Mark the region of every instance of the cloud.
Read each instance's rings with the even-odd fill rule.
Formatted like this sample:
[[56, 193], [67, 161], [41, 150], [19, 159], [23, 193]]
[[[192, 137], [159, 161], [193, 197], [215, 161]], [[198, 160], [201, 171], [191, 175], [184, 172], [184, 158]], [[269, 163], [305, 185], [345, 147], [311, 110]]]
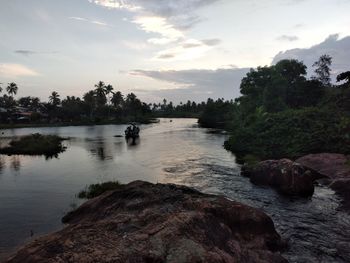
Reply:
[[190, 39], [180, 41], [176, 46], [158, 52], [154, 58], [156, 60], [186, 60], [198, 58], [202, 56], [216, 45], [220, 43], [220, 39], [210, 39], [202, 40]]
[[201, 41], [203, 42], [203, 43], [209, 46], [215, 46], [220, 44], [221, 42], [221, 40], [219, 39], [206, 39]]
[[27, 50], [15, 50], [14, 53], [26, 56], [34, 55], [39, 54], [54, 54], [58, 53], [57, 51], [43, 52], [39, 51]]
[[149, 16], [145, 16], [147, 17], [139, 17], [135, 18], [132, 22], [140, 26], [140, 28], [144, 31], [148, 33], [157, 33], [161, 35], [163, 37], [160, 39], [152, 39], [148, 41], [150, 42], [157, 43], [168, 43], [179, 40], [180, 39], [184, 37], [184, 35], [181, 31], [176, 29], [173, 25], [169, 24], [165, 18], [161, 17]]
[[282, 41], [287, 41], [291, 42], [296, 41], [299, 39], [297, 36], [283, 35], [282, 35], [278, 37], [277, 40]]
[[27, 56], [35, 54], [37, 54], [37, 52], [29, 50], [15, 50], [14, 52], [18, 54], [24, 55]]
[[69, 19], [79, 21], [86, 22], [101, 26], [111, 26], [107, 24], [107, 23], [96, 20], [91, 20], [84, 18], [80, 17], [76, 17], [72, 16], [74, 17], [69, 17]]
[[312, 66], [314, 62], [318, 60], [321, 55], [327, 54], [333, 57], [332, 71], [334, 75], [338, 74], [341, 72], [350, 70], [349, 66], [350, 56], [350, 36], [345, 37], [340, 39], [338, 34], [333, 34], [335, 35], [331, 35], [321, 43], [313, 46], [309, 48], [301, 48], [293, 49], [278, 53], [274, 58], [272, 62], [274, 64], [283, 59], [296, 59], [304, 62], [308, 68], [310, 74], [312, 71]]
[[204, 101], [209, 97], [231, 99], [238, 97], [240, 94], [239, 88], [241, 80], [249, 70], [248, 68], [221, 68], [214, 70], [201, 69], [183, 70], [152, 71], [140, 70], [135, 70], [129, 73], [133, 76], [140, 77], [147, 77], [167, 83], [173, 88], [159, 90], [143, 91], [154, 98], [162, 99], [164, 97], [177, 103], [181, 101], [191, 100], [200, 101]]
[[25, 66], [20, 64], [4, 63], [0, 64], [0, 76], [3, 77], [13, 78], [13, 77], [32, 76], [37, 76], [40, 74], [35, 71]]
[[[148, 39], [147, 42], [154, 45], [163, 46], [168, 45], [165, 49], [157, 52], [153, 59], [170, 60], [176, 60], [192, 59], [200, 56], [212, 47], [220, 43], [220, 39], [207, 39], [202, 41], [192, 39], [186, 36], [188, 30], [201, 21], [202, 19], [196, 15], [196, 11], [204, 6], [208, 6], [220, 0], [144, 0], [89, 0], [91, 3], [112, 9], [125, 10], [133, 13], [133, 19], [129, 20], [138, 26], [138, 28], [149, 34], [157, 34]], [[169, 47], [172, 43], [173, 47]], [[191, 52], [187, 50], [191, 48]], [[197, 50], [193, 51], [195, 47]]]

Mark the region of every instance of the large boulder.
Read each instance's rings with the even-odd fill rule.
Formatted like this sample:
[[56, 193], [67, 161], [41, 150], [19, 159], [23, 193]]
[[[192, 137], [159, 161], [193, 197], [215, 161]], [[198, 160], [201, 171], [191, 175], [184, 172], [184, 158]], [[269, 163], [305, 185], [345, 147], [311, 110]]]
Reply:
[[288, 159], [282, 159], [278, 160], [268, 160], [260, 162], [256, 165], [243, 167], [242, 174], [249, 177], [251, 182], [258, 185], [267, 185], [272, 187], [284, 194], [289, 195], [311, 196], [314, 191], [314, 187], [311, 172], [307, 169], [299, 164]]
[[87, 202], [77, 209], [64, 217], [63, 221], [69, 225], [57, 232], [41, 238], [25, 246], [5, 262], [17, 263], [84, 262], [175, 262], [179, 263], [186, 262], [287, 262], [278, 252], [284, 245], [274, 227], [272, 220], [263, 211], [226, 199], [225, 197], [204, 194], [190, 188], [182, 186], [149, 183], [138, 181], [120, 187], [120, 189], [109, 192]]
[[[319, 174], [320, 179], [321, 178], [337, 179], [342, 178], [350, 178], [350, 158], [342, 154], [328, 153], [321, 153], [319, 154], [310, 154], [302, 157], [296, 160], [296, 162], [313, 171], [317, 173], [314, 174]], [[319, 178], [314, 178], [317, 179]]]
[[329, 182], [329, 187], [333, 189], [343, 200], [342, 204], [342, 208], [346, 210], [346, 211], [350, 211], [350, 157], [342, 154], [326, 153], [322, 153], [318, 154], [313, 154], [307, 155], [296, 160], [299, 163], [308, 169], [312, 170], [314, 173], [312, 174], [319, 174], [319, 177], [314, 177], [314, 179], [327, 178]]

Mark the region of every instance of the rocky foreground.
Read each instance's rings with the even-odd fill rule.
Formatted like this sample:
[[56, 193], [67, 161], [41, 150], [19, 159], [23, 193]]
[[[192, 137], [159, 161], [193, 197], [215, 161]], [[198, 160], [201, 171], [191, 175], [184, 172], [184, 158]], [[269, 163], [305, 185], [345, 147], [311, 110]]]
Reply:
[[285, 246], [274, 227], [272, 220], [262, 211], [227, 199], [221, 196], [207, 195], [187, 187], [174, 185], [154, 184], [140, 181], [136, 181], [104, 194], [87, 202], [77, 209], [64, 217], [63, 221], [69, 224], [64, 229], [39, 239], [25, 246], [5, 262], [36, 262], [151, 262], [254, 262], [288, 262], [277, 252]]
[[335, 191], [343, 200], [343, 208], [348, 211], [350, 211], [350, 157], [342, 154], [326, 153], [322, 153], [318, 154], [310, 154], [293, 161], [288, 159], [272, 160], [266, 160], [252, 166], [244, 166], [242, 169], [242, 175], [249, 177], [251, 182], [258, 185], [267, 185], [272, 187], [284, 194], [290, 195], [311, 196], [314, 191], [314, 182], [321, 179], [327, 185]]

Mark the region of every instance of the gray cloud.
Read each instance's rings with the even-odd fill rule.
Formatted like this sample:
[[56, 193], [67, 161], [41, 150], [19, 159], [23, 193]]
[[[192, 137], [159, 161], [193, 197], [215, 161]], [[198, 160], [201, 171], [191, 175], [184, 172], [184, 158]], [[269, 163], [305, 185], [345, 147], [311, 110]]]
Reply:
[[219, 39], [206, 39], [201, 41], [203, 42], [203, 43], [208, 46], [215, 46], [220, 44], [221, 42], [221, 40]]
[[14, 52], [18, 54], [24, 55], [27, 56], [35, 54], [37, 54], [37, 52], [29, 50], [15, 50]]
[[308, 68], [310, 74], [312, 71], [312, 65], [322, 54], [327, 54], [333, 57], [333, 62], [332, 69], [334, 75], [338, 74], [344, 71], [350, 70], [350, 36], [340, 39], [338, 34], [334, 34], [329, 36], [326, 40], [319, 44], [313, 46], [309, 48], [299, 49], [293, 49], [278, 53], [274, 58], [272, 62], [274, 64], [283, 59], [297, 59], [304, 62]]
[[282, 35], [278, 37], [277, 40], [284, 41], [288, 41], [292, 42], [293, 41], [297, 41], [299, 38], [296, 36], [284, 35]]
[[130, 73], [135, 76], [144, 76], [163, 81], [175, 84], [178, 88], [174, 89], [143, 91], [150, 96], [160, 99], [164, 97], [177, 103], [181, 101], [193, 100], [198, 101], [203, 101], [210, 97], [213, 98], [219, 98], [232, 99], [238, 97], [240, 94], [239, 88], [241, 80], [249, 70], [248, 68], [222, 68], [215, 70], [199, 70], [201, 69], [185, 70], [152, 71], [140, 70], [136, 70]]
[[54, 54], [59, 53], [55, 51], [47, 52], [42, 52], [30, 50], [15, 50], [14, 53], [26, 56], [41, 54]]
[[158, 59], [170, 59], [175, 57], [177, 55], [175, 54], [167, 53], [169, 54], [162, 54], [157, 56]]
[[173, 24], [179, 29], [187, 29], [192, 27], [196, 24], [201, 21], [201, 18], [194, 14], [196, 10], [197, 10], [205, 6], [208, 6], [221, 0], [168, 0], [164, 1], [154, 0], [89, 0], [89, 1], [99, 5], [104, 6], [109, 8], [124, 9], [129, 10], [135, 12], [140, 12], [147, 15], [153, 15], [167, 18]]

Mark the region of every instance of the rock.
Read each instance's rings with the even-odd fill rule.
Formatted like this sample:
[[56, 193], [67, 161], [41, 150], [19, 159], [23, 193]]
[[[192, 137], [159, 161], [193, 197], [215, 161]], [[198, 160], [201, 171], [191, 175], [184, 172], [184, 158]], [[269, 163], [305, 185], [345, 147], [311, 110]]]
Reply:
[[258, 185], [267, 185], [272, 187], [284, 194], [290, 195], [311, 196], [314, 191], [314, 187], [312, 179], [311, 172], [306, 169], [302, 166], [288, 159], [283, 159], [279, 160], [269, 160], [263, 161], [251, 167], [244, 167], [243, 170], [242, 175], [249, 177], [251, 182]]
[[331, 188], [343, 199], [342, 208], [346, 210], [346, 211], [350, 211], [350, 157], [342, 154], [326, 153], [321, 153], [319, 154], [313, 154], [307, 155], [296, 160], [296, 161], [304, 166], [309, 169], [316, 172], [312, 174], [319, 174], [319, 177], [314, 177], [313, 179], [325, 178], [329, 178], [329, 187]]
[[[328, 178], [333, 179], [346, 178], [350, 178], [350, 169], [349, 158], [342, 154], [324, 153], [314, 154], [307, 155], [296, 160], [296, 162], [317, 173], [318, 173], [320, 178]], [[313, 179], [318, 179], [317, 177]]]
[[285, 245], [276, 231], [272, 220], [263, 211], [226, 199], [225, 197], [204, 194], [190, 188], [182, 186], [159, 184], [153, 184], [140, 181], [136, 181], [104, 194], [87, 202], [74, 211], [66, 215], [62, 220], [69, 225], [60, 231], [38, 239], [22, 248], [13, 256], [6, 261], [11, 263], [20, 262], [34, 263], [47, 262], [136, 262], [245, 262], [287, 262], [278, 252]]

